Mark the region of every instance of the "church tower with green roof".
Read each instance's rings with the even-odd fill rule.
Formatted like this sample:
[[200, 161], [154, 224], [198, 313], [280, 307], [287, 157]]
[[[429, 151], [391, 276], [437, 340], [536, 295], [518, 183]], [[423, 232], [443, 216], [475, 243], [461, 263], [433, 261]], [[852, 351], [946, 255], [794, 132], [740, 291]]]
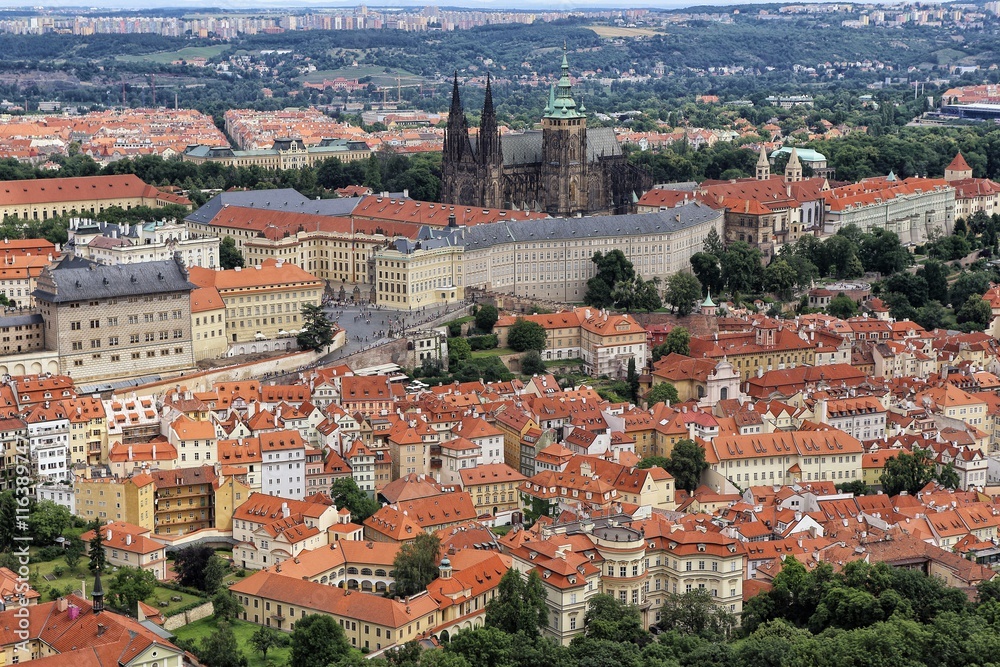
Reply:
[[570, 216], [587, 213], [589, 200], [588, 190], [587, 127], [585, 109], [582, 103], [578, 106], [572, 95], [572, 87], [565, 45], [558, 84], [550, 88], [549, 101], [542, 118], [543, 149], [542, 170], [542, 186], [545, 192], [546, 211], [555, 216]]

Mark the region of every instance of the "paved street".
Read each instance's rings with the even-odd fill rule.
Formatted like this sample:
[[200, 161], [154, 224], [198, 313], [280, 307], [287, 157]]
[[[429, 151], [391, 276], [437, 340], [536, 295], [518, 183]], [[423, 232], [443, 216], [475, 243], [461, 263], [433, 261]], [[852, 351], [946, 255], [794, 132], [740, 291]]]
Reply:
[[320, 359], [320, 364], [325, 365], [354, 353], [392, 340], [399, 337], [402, 331], [416, 328], [449, 312], [459, 313], [467, 304], [454, 304], [449, 307], [428, 308], [418, 311], [397, 311], [350, 305], [341, 306], [331, 305], [325, 309], [331, 320], [347, 331], [347, 345]]

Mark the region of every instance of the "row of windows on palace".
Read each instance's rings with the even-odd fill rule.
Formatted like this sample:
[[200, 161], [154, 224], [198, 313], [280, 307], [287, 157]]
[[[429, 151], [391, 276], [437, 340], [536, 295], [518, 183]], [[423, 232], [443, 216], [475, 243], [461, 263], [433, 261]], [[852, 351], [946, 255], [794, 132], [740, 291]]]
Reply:
[[[150, 295], [141, 298], [144, 302], [163, 301], [170, 299], [177, 300], [184, 298], [185, 293], [174, 293], [169, 296], [161, 294], [156, 296]], [[86, 306], [93, 307], [99, 307], [109, 305], [117, 305], [119, 301], [118, 297], [104, 300], [104, 303], [95, 300], [87, 302]], [[125, 298], [126, 303], [138, 303], [141, 297], [133, 296]], [[80, 308], [84, 302], [73, 302], [67, 306], [72, 309]]]
[[[168, 356], [172, 353], [169, 348], [164, 348], [159, 351], [159, 357]], [[111, 362], [117, 362], [121, 361], [121, 354], [113, 354], [109, 356]], [[83, 359], [76, 359], [72, 361], [74, 367], [81, 367], [85, 364]], [[131, 352], [131, 360], [138, 360], [142, 358], [142, 353], [138, 352]], [[158, 355], [155, 350], [148, 350], [145, 355], [146, 358], [154, 358]], [[184, 348], [178, 347], [173, 350], [174, 354], [181, 355], [185, 354]], [[96, 361], [102, 359], [101, 353], [91, 354], [91, 359]]]
[[[65, 216], [72, 212], [85, 213], [88, 209], [74, 207], [68, 210], [64, 205], [60, 214], [57, 209], [53, 206], [51, 215], [54, 217], [60, 215]], [[106, 206], [102, 204], [97, 207], [91, 206], [89, 210], [92, 214], [103, 212]], [[41, 209], [42, 220], [47, 220], [49, 216], [48, 209]], [[31, 218], [35, 220], [39, 220], [39, 210], [35, 209], [31, 214]], [[13, 219], [21, 219], [20, 215], [15, 211], [8, 214]], [[23, 212], [23, 219], [29, 219], [29, 213], [26, 208]], [[121, 208], [122, 206], [118, 204], [110, 204], [107, 208]], [[133, 208], [132, 204], [126, 204], [124, 210], [130, 210]]]
[[[137, 344], [141, 342], [155, 342], [156, 340], [165, 341], [171, 339], [171, 331], [163, 330], [157, 334], [154, 332], [147, 332], [142, 335], [142, 340], [140, 340], [140, 334], [129, 334], [129, 344]], [[110, 336], [107, 341], [107, 347], [114, 347], [120, 344], [120, 336]], [[100, 349], [102, 346], [102, 339], [90, 339], [90, 349]], [[174, 329], [172, 335], [172, 339], [181, 339], [185, 337], [185, 332], [181, 329]], [[83, 350], [83, 341], [72, 341], [72, 350], [77, 351]]]
[[[172, 319], [182, 319], [184, 314], [182, 310], [174, 310], [171, 312], [165, 311], [161, 311], [157, 313], [151, 312], [143, 313], [142, 317], [144, 323], [151, 323], [157, 321], [166, 321]], [[139, 324], [139, 314], [131, 314], [127, 316], [127, 324], [132, 325]], [[107, 317], [107, 326], [112, 327], [119, 326], [119, 318], [116, 316]], [[89, 329], [96, 329], [101, 327], [101, 319], [91, 319], [89, 322]], [[70, 330], [80, 330], [82, 327], [82, 321], [70, 321]]]

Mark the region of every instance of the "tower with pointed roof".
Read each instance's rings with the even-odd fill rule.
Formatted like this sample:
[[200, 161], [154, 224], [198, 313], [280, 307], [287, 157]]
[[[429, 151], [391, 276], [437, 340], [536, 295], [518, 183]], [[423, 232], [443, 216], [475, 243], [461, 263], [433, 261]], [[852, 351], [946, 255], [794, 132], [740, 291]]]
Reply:
[[572, 94], [572, 87], [565, 45], [559, 83], [550, 89], [549, 103], [542, 118], [543, 152], [542, 159], [542, 184], [545, 193], [546, 211], [552, 216], [569, 216], [586, 213], [588, 209], [588, 198], [587, 121], [582, 105], [578, 108]]
[[944, 179], [948, 182], [973, 178], [973, 171], [959, 151], [950, 164], [945, 168]]
[[491, 77], [487, 73], [487, 79], [485, 95], [477, 144], [477, 149], [476, 161], [479, 168], [478, 184], [481, 189], [481, 198], [484, 206], [494, 208], [503, 208], [501, 185], [503, 159], [500, 136], [492, 95]]
[[785, 178], [786, 182], [798, 182], [803, 180], [803, 171], [796, 148], [793, 147], [791, 151], [790, 156], [785, 168]]
[[104, 608], [104, 593], [99, 570], [95, 574], [95, 579], [92, 591], [92, 606], [94, 614], [99, 614], [103, 612]]
[[761, 181], [770, 179], [770, 163], [765, 149], [765, 145], [762, 142], [757, 163], [756, 164], [756, 180]]
[[458, 75], [455, 71], [452, 97], [444, 139], [442, 169], [442, 201], [448, 203], [458, 203], [472, 197], [471, 183], [459, 177], [461, 173], [469, 170], [475, 163], [474, 155], [470, 139], [468, 124], [462, 104], [458, 84]]
[[547, 212], [555, 216], [567, 216], [634, 212], [639, 196], [652, 186], [651, 175], [645, 170], [629, 163], [611, 128], [587, 128], [586, 107], [573, 97], [567, 55], [564, 48], [559, 81], [550, 90], [540, 129], [500, 134], [493, 97], [492, 78], [487, 76], [481, 126], [477, 136], [470, 136], [459, 94], [456, 73], [443, 153], [441, 198], [443, 202], [478, 207], [509, 208]]

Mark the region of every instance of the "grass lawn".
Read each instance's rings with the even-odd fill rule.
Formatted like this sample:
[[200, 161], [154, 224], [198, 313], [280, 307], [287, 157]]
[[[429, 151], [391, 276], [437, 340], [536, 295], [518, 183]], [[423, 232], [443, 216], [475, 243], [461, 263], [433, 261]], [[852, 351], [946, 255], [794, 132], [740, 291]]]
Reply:
[[[206, 599], [160, 586], [157, 586], [153, 596], [145, 601], [149, 605], [154, 607], [161, 611], [164, 615], [169, 615], [173, 610], [196, 602], [200, 602]], [[169, 606], [160, 606], [159, 601], [165, 601], [169, 602]], [[171, 601], [171, 597], [180, 597], [181, 601]]]
[[495, 356], [501, 356], [515, 354], [519, 354], [510, 348], [495, 348], [493, 349], [471, 351], [471, 358], [481, 358]]
[[150, 62], [160, 64], [169, 64], [176, 60], [187, 60], [198, 57], [210, 58], [218, 55], [229, 47], [226, 45], [212, 45], [214, 46], [192, 47], [186, 47], [178, 50], [166, 52], [160, 52], [138, 55], [119, 56], [117, 59], [125, 62]]
[[[75, 572], [71, 572], [65, 562], [64, 558], [59, 558], [51, 561], [43, 562], [33, 561], [31, 565], [32, 574], [37, 573], [37, 577], [32, 583], [33, 587], [41, 593], [44, 600], [54, 599], [47, 590], [51, 587], [59, 588], [60, 594], [64, 593], [68, 586], [72, 586], [74, 590], [80, 590], [83, 578], [87, 580], [87, 587], [88, 593], [93, 583], [93, 577], [87, 569], [88, 557], [82, 556]], [[56, 577], [54, 570], [57, 566], [65, 570], [61, 576]]]
[[405, 70], [390, 67], [388, 73], [385, 67], [369, 65], [362, 65], [357, 67], [348, 67], [330, 70], [318, 70], [299, 77], [295, 80], [302, 82], [319, 83], [326, 79], [334, 79], [338, 77], [342, 77], [349, 80], [370, 77], [375, 85], [388, 86], [396, 84], [396, 77], [400, 77], [402, 84], [408, 84], [419, 83], [423, 78]]
[[[290, 657], [290, 647], [270, 649], [266, 662], [260, 654], [253, 650], [250, 644], [250, 637], [261, 626], [243, 621], [237, 620], [230, 622], [238, 644], [249, 662], [249, 667], [264, 667], [269, 663], [278, 665], [287, 664]], [[214, 633], [218, 628], [216, 619], [212, 616], [181, 627], [174, 632], [178, 638], [199, 641]]]
[[[85, 556], [80, 559], [75, 572], [70, 571], [63, 558], [45, 562], [34, 562], [31, 566], [32, 573], [37, 572], [37, 577], [32, 586], [43, 595], [44, 600], [54, 599], [50, 589], [56, 588], [61, 596], [70, 585], [75, 592], [81, 589], [82, 580], [86, 579], [86, 590], [88, 598], [93, 585], [93, 575], [87, 570], [89, 559]], [[167, 615], [173, 610], [205, 599], [187, 593], [175, 591], [161, 586], [157, 586], [152, 596], [144, 601]], [[107, 591], [110, 579], [114, 576], [112, 571], [102, 576], [102, 581]], [[61, 576], [55, 577], [55, 567], [61, 567], [65, 570]], [[160, 606], [159, 601], [168, 601], [168, 606]], [[181, 601], [171, 601], [171, 597], [180, 597]], [[47, 577], [53, 577], [50, 581]]]
[[586, 26], [601, 37], [606, 39], [615, 38], [650, 37], [660, 33], [655, 30], [647, 28], [637, 28], [597, 25]]

